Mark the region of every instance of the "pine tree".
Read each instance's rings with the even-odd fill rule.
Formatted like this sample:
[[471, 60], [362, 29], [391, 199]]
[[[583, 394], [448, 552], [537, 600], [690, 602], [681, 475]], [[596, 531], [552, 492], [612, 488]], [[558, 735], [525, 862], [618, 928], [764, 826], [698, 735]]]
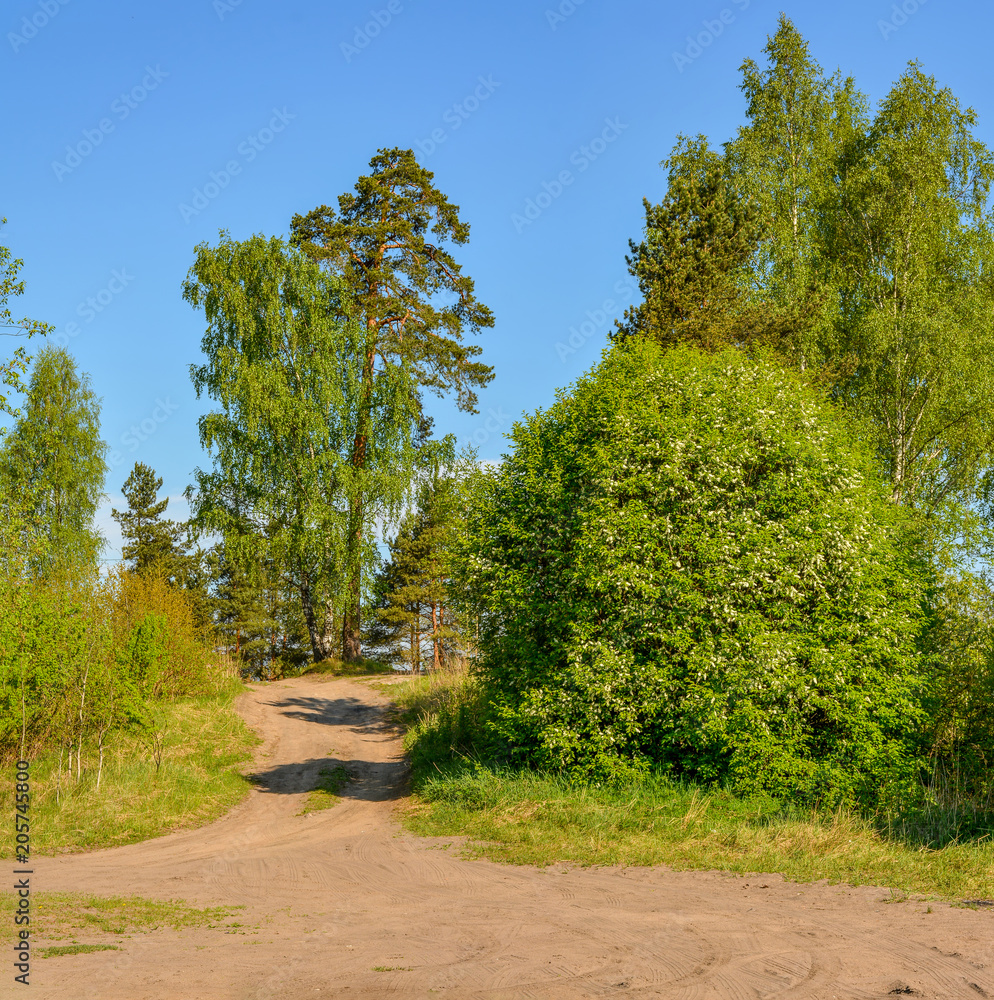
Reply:
[[164, 483], [162, 477], [157, 477], [153, 468], [137, 461], [122, 489], [123, 494], [128, 503], [128, 509], [122, 512], [112, 509], [112, 517], [119, 523], [125, 543], [121, 554], [133, 572], [142, 573], [154, 570], [174, 579], [181, 570], [180, 564], [184, 555], [180, 543], [184, 526], [162, 517], [168, 507], [169, 497], [157, 500], [158, 492]]
[[475, 333], [494, 324], [491, 311], [476, 299], [473, 281], [442, 243], [466, 244], [470, 227], [459, 219], [458, 210], [433, 183], [433, 173], [420, 166], [411, 150], [382, 149], [370, 160], [371, 174], [359, 177], [354, 192], [339, 196], [337, 212], [326, 204], [292, 220], [292, 240], [314, 260], [322, 263], [340, 278], [346, 306], [362, 325], [360, 390], [356, 405], [357, 418], [350, 458], [358, 486], [348, 498], [347, 591], [343, 620], [342, 648], [346, 662], [360, 659], [360, 623], [363, 582], [362, 563], [365, 529], [376, 515], [368, 507], [363, 484], [366, 471], [374, 467], [372, 410], [377, 386], [399, 368], [412, 378], [415, 393], [426, 387], [440, 394], [455, 390], [460, 408], [475, 413], [475, 388], [486, 385], [492, 377], [492, 368], [472, 359], [480, 353], [479, 346], [463, 344], [464, 329]]
[[417, 507], [404, 518], [390, 544], [390, 555], [373, 584], [374, 600], [365, 635], [367, 642], [386, 650], [386, 658], [406, 662], [415, 675], [425, 668], [438, 671], [451, 656], [463, 651], [465, 638], [451, 593], [451, 561], [454, 536], [458, 529], [460, 472], [444, 475], [436, 468], [421, 482], [417, 496]]
[[630, 240], [631, 256], [626, 258], [630, 271], [637, 279], [645, 301], [628, 309], [613, 338], [619, 340], [638, 334], [668, 346], [686, 341], [708, 350], [754, 341], [763, 327], [763, 311], [751, 304], [742, 277], [757, 245], [759, 233], [754, 211], [736, 186], [721, 155], [709, 149], [705, 136], [680, 140], [667, 162], [670, 188], [658, 206], [643, 199], [646, 220], [644, 240], [637, 244]]

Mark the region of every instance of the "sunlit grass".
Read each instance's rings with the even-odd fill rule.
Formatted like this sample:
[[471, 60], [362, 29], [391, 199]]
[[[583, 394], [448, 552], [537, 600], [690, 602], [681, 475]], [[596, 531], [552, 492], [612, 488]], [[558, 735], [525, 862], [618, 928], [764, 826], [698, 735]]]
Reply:
[[[163, 704], [166, 722], [161, 763], [157, 768], [154, 749], [130, 732], [111, 738], [97, 789], [97, 755], [94, 747], [84, 752], [82, 777], [68, 776], [65, 760], [61, 769], [57, 755], [32, 760], [30, 819], [32, 856], [115, 846], [140, 841], [179, 829], [200, 826], [218, 818], [235, 805], [252, 787], [240, 772], [257, 740], [233, 708], [234, 698], [244, 689], [239, 682], [231, 682], [218, 694]], [[0, 857], [11, 858], [13, 823], [5, 825], [0, 842]], [[6, 782], [0, 789], [0, 812], [12, 815], [12, 785]]]
[[486, 711], [481, 691], [464, 671], [394, 686], [399, 718], [409, 727], [407, 745], [412, 758], [415, 797], [403, 820], [415, 834], [437, 837], [467, 837], [466, 853], [508, 863], [544, 865], [561, 862], [589, 865], [653, 866], [752, 873], [779, 873], [792, 880], [871, 884], [943, 898], [976, 900], [994, 897], [994, 816], [938, 809], [893, 816], [811, 810], [765, 796], [743, 798], [721, 789], [703, 788], [657, 776], [624, 786], [575, 782], [564, 776], [509, 769], [486, 760], [486, 738], [477, 730]]
[[[156, 900], [139, 897], [107, 897], [78, 893], [33, 892], [32, 896], [31, 929], [33, 939], [48, 941], [72, 939], [73, 943], [65, 948], [81, 946], [75, 939], [83, 935], [103, 935], [118, 938], [155, 931], [164, 928], [178, 930], [186, 928], [229, 928], [241, 926], [229, 920], [239, 907], [218, 907], [198, 908], [178, 900]], [[13, 920], [15, 896], [6, 892], [0, 896], [0, 942], [13, 938], [15, 928]], [[105, 942], [101, 942], [100, 947], [109, 947]], [[90, 946], [86, 950], [96, 950], [96, 946]]]

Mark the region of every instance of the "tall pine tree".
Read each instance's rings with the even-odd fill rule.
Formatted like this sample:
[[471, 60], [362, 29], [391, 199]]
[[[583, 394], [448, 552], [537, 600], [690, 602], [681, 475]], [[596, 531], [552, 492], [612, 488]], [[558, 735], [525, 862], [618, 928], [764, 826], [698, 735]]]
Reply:
[[357, 418], [350, 453], [354, 485], [348, 497], [347, 562], [348, 581], [343, 620], [342, 647], [345, 661], [359, 660], [364, 534], [375, 516], [367, 501], [366, 474], [373, 466], [373, 412], [377, 387], [399, 369], [407, 373], [416, 391], [424, 387], [441, 395], [454, 390], [460, 408], [475, 413], [475, 389], [489, 383], [493, 370], [474, 359], [482, 349], [463, 343], [464, 331], [475, 333], [494, 324], [492, 312], [475, 298], [474, 283], [444, 244], [465, 245], [469, 238], [469, 225], [459, 219], [458, 209], [433, 185], [434, 174], [418, 164], [411, 149], [380, 149], [370, 162], [371, 173], [358, 178], [354, 192], [340, 195], [337, 209], [324, 205], [292, 220], [292, 240], [314, 260], [323, 264], [340, 279], [343, 308], [359, 322], [361, 362], [356, 410]]
[[179, 564], [183, 555], [179, 542], [184, 531], [182, 525], [162, 517], [168, 506], [168, 497], [158, 500], [158, 492], [164, 483], [162, 477], [157, 477], [153, 468], [137, 461], [121, 490], [129, 506], [123, 513], [113, 508], [112, 517], [119, 523], [124, 541], [122, 557], [132, 571], [142, 573], [155, 569], [173, 578], [180, 569]]

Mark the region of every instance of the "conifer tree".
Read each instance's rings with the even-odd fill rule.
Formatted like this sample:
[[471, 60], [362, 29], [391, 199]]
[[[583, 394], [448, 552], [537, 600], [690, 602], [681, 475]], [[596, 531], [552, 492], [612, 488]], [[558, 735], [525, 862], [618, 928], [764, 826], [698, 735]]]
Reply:
[[154, 568], [170, 577], [176, 575], [178, 558], [182, 555], [179, 545], [183, 526], [162, 517], [168, 506], [168, 497], [158, 500], [158, 492], [164, 483], [162, 477], [157, 477], [153, 468], [137, 461], [122, 489], [123, 494], [128, 503], [128, 509], [122, 512], [112, 509], [112, 517], [119, 523], [124, 541], [122, 556], [132, 571], [142, 573]]
[[360, 657], [363, 527], [370, 519], [361, 483], [370, 460], [371, 416], [376, 386], [397, 367], [409, 373], [416, 391], [426, 387], [440, 395], [454, 390], [460, 408], [475, 413], [476, 390], [492, 379], [492, 369], [475, 359], [481, 348], [463, 343], [464, 330], [475, 333], [494, 324], [491, 311], [476, 299], [473, 282], [443, 243], [463, 246], [469, 239], [469, 225], [459, 219], [458, 210], [433, 183], [434, 174], [418, 164], [411, 149], [380, 149], [370, 162], [371, 173], [358, 178], [354, 192], [339, 196], [337, 209], [324, 205], [292, 220], [292, 241], [340, 278], [344, 307], [360, 323], [362, 360], [356, 422], [350, 458], [358, 486], [349, 497], [347, 559], [348, 581], [342, 632], [343, 658], [353, 662]]
[[406, 515], [390, 545], [390, 555], [373, 584], [374, 602], [365, 635], [367, 642], [387, 650], [387, 659], [401, 659], [416, 675], [426, 666], [432, 670], [439, 670], [449, 657], [463, 651], [464, 633], [452, 593], [451, 579], [453, 543], [459, 529], [460, 483], [466, 467], [444, 474], [436, 467], [419, 484], [416, 508]]
[[669, 171], [669, 190], [658, 206], [643, 198], [646, 223], [643, 241], [630, 241], [631, 255], [625, 259], [645, 298], [642, 304], [629, 308], [613, 337], [618, 341], [637, 334], [667, 345], [685, 342], [710, 350], [753, 341], [763, 326], [762, 310], [757, 310], [749, 301], [742, 275], [756, 248], [759, 234], [755, 214], [745, 197], [738, 191], [722, 156], [709, 148], [704, 135], [693, 139], [682, 138], [665, 164]]

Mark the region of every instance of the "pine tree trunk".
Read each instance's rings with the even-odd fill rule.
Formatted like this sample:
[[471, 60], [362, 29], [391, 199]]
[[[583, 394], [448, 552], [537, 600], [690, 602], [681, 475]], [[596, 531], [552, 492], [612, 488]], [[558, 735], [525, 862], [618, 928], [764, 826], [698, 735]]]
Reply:
[[[361, 658], [360, 621], [361, 609], [363, 499], [361, 492], [352, 498], [352, 508], [349, 519], [348, 548], [349, 577], [342, 625], [342, 658], [345, 663], [357, 663]], [[371, 346], [366, 349], [363, 373], [363, 390], [352, 454], [353, 469], [362, 470], [366, 468], [369, 412], [372, 403], [375, 351]], [[370, 346], [376, 343], [376, 330], [374, 321], [369, 320]], [[362, 477], [356, 477], [361, 484]]]

